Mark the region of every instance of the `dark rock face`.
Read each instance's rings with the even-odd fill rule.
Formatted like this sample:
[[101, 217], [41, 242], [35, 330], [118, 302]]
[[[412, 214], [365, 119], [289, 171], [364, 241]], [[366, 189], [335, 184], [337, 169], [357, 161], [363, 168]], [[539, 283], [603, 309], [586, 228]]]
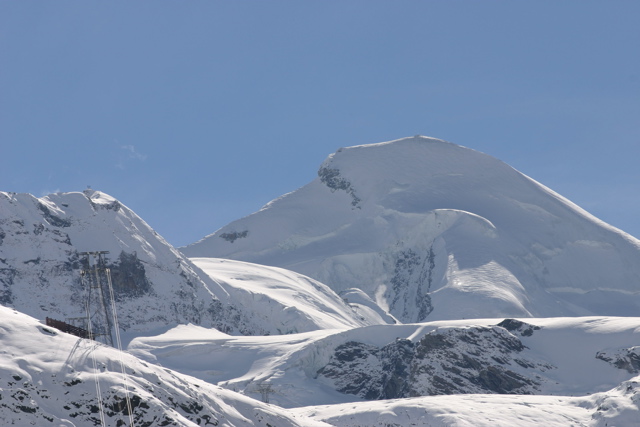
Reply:
[[323, 183], [333, 191], [340, 190], [347, 192], [352, 198], [352, 206], [358, 207], [359, 203], [361, 200], [356, 194], [350, 182], [343, 177], [341, 175], [339, 170], [334, 168], [323, 167], [318, 170], [318, 175]]
[[70, 227], [72, 222], [68, 219], [59, 218], [58, 216], [53, 215], [49, 209], [42, 203], [38, 203], [37, 206], [40, 211], [41, 211], [44, 218], [51, 226], [58, 227]]
[[[520, 356], [521, 352], [526, 348], [519, 339], [501, 327], [452, 328], [441, 334], [434, 332], [426, 335], [416, 344], [416, 361], [412, 371], [413, 378], [412, 396], [460, 393], [510, 393], [527, 394], [533, 392], [540, 383], [533, 375], [526, 376], [517, 372], [525, 364], [535, 368], [549, 369], [549, 366], [541, 366]], [[521, 363], [521, 358], [527, 362]]]
[[[381, 364], [378, 356], [379, 348], [362, 343], [351, 341], [337, 347], [331, 362], [326, 366], [318, 371], [318, 374], [326, 377], [336, 379], [335, 383], [337, 390], [343, 393], [357, 395], [369, 400], [373, 400], [377, 399], [381, 381], [379, 379], [383, 374]], [[348, 377], [344, 374], [348, 372]]]
[[117, 301], [123, 298], [130, 298], [139, 297], [152, 292], [152, 287], [146, 275], [144, 266], [135, 253], [129, 253], [122, 251], [119, 256], [117, 261], [110, 266], [115, 297]]
[[632, 374], [638, 374], [640, 371], [640, 347], [638, 346], [627, 348], [611, 351], [601, 351], [596, 354], [596, 358], [604, 361], [614, 366], [619, 369], [623, 369]]
[[497, 325], [504, 328], [510, 332], [515, 334], [518, 333], [519, 335], [527, 337], [532, 335], [535, 330], [542, 329], [538, 326], [533, 325], [514, 319], [505, 319]]
[[[42, 384], [14, 375], [13, 377], [0, 379], [0, 383], [8, 392], [0, 395], [1, 406], [9, 409], [10, 417], [4, 421], [14, 425], [25, 425], [25, 419], [34, 420], [33, 425], [51, 425], [59, 418], [51, 412], [63, 413], [66, 417], [81, 425], [101, 425], [100, 413], [95, 396], [86, 392], [87, 385], [79, 377], [69, 381], [58, 380], [57, 375], [52, 375], [50, 382], [51, 389], [44, 388]], [[144, 390], [140, 390], [141, 395], [134, 391], [129, 395], [133, 418], [135, 426], [151, 426], [177, 425], [171, 413], [178, 414], [196, 425], [218, 425], [219, 421], [212, 405], [205, 402], [192, 390], [178, 392], [175, 388], [171, 391], [161, 387], [154, 387], [152, 382], [143, 380]], [[128, 426], [129, 414], [126, 398], [120, 389], [116, 392], [111, 389], [102, 395], [102, 404], [107, 425]]]
[[231, 243], [232, 243], [236, 240], [242, 238], [246, 238], [248, 235], [248, 230], [243, 230], [245, 231], [240, 232], [222, 233], [219, 237]]
[[[407, 319], [412, 322], [423, 322], [433, 310], [432, 300], [429, 294], [432, 285], [435, 266], [435, 254], [432, 247], [423, 257], [411, 249], [401, 251], [396, 257], [393, 276], [390, 281], [394, 294], [390, 306], [391, 312], [402, 319]], [[409, 308], [413, 312], [413, 306], [417, 307], [417, 315], [409, 314]]]
[[382, 369], [385, 375], [383, 381], [383, 386], [380, 395], [377, 399], [391, 399], [397, 396], [407, 396], [410, 392], [411, 385], [408, 380], [410, 376], [410, 367], [415, 354], [415, 346], [410, 340], [404, 339], [397, 339], [396, 341], [382, 348], [380, 352], [380, 357], [382, 361]]
[[13, 302], [13, 295], [12, 290], [14, 279], [17, 274], [17, 270], [9, 266], [3, 267], [2, 264], [4, 264], [0, 258], [0, 304], [7, 306], [10, 306]]
[[465, 328], [448, 328], [443, 331], [431, 331], [415, 343], [405, 339], [399, 339], [380, 348], [359, 342], [348, 342], [337, 347], [329, 363], [318, 371], [318, 377], [322, 380], [330, 380], [337, 390], [343, 393], [356, 395], [368, 400], [374, 400], [445, 394], [468, 393], [532, 394], [543, 381], [539, 374], [554, 367], [520, 355], [526, 348], [519, 338], [498, 326], [490, 327], [478, 326]]

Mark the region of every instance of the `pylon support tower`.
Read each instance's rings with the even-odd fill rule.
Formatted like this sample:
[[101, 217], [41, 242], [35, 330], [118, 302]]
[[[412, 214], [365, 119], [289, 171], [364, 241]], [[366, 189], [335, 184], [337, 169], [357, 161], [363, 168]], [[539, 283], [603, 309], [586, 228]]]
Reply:
[[109, 315], [107, 301], [110, 301], [109, 289], [111, 284], [111, 280], [110, 269], [106, 266], [105, 255], [109, 253], [108, 251], [80, 252], [85, 258], [85, 268], [82, 269], [81, 274], [83, 287], [86, 294], [85, 304], [86, 320], [86, 328], [94, 340], [99, 341], [112, 347], [114, 346], [112, 334], [112, 320]]

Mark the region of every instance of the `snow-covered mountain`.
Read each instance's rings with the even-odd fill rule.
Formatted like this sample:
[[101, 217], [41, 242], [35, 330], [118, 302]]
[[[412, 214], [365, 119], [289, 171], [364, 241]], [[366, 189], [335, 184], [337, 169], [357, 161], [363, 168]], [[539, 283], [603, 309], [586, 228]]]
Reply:
[[591, 315], [638, 315], [640, 311], [640, 240], [604, 223], [556, 193], [493, 157], [445, 141], [417, 136], [389, 142], [340, 149], [323, 163], [315, 180], [301, 188], [269, 203], [258, 212], [233, 222], [200, 241], [181, 249], [188, 257], [220, 257], [286, 268], [317, 279], [343, 295], [358, 288], [380, 307], [402, 322], [479, 317], [532, 317]]
[[640, 374], [640, 318], [605, 317], [488, 319], [438, 321], [420, 324], [380, 325], [339, 331], [329, 330], [279, 336], [231, 336], [192, 325], [182, 325], [160, 336], [135, 338], [128, 350], [145, 361], [162, 365], [212, 383], [260, 399], [260, 388], [268, 385], [271, 390], [270, 402], [288, 408], [315, 405], [323, 405], [370, 400], [383, 400], [418, 396], [485, 393], [531, 395], [579, 396], [605, 392]]
[[[0, 424], [4, 426], [107, 426], [239, 426], [295, 426], [304, 427], [328, 425], [300, 415], [293, 415], [281, 408], [263, 403], [156, 365], [146, 363], [128, 354], [89, 340], [81, 339], [44, 326], [33, 318], [0, 305]], [[133, 424], [130, 424], [126, 395], [131, 401]]]
[[[61, 320], [85, 316], [86, 286], [82, 286], [80, 274], [84, 261], [80, 251], [110, 251], [107, 256], [112, 273], [120, 327], [131, 337], [165, 330], [178, 324], [192, 323], [232, 333], [253, 334], [275, 334], [288, 331], [305, 331], [328, 327], [346, 328], [383, 322], [374, 316], [363, 317], [327, 287], [300, 275], [277, 273], [275, 269], [239, 263], [219, 263], [222, 272], [218, 275], [208, 267], [208, 276], [169, 244], [132, 211], [112, 197], [97, 191], [87, 190], [82, 193], [65, 193], [53, 194], [39, 199], [27, 194], [0, 193], [0, 303], [41, 319], [49, 317]], [[315, 312], [332, 307], [335, 312], [323, 314], [322, 319], [305, 311], [314, 305], [295, 307], [264, 295], [274, 289], [258, 290], [269, 276], [271, 288], [284, 287], [295, 289], [298, 281], [300, 292], [294, 290], [291, 301], [314, 300], [303, 288], [317, 289], [320, 305], [314, 308]], [[233, 283], [251, 287], [250, 295], [255, 301], [271, 299], [269, 307], [258, 308], [248, 305], [245, 291], [237, 290]], [[286, 315], [274, 316], [265, 313], [280, 313], [286, 308]]]
[[[0, 192], [0, 425], [122, 426], [129, 423], [124, 389], [129, 388], [135, 425], [367, 426], [625, 426], [640, 425], [640, 345], [640, 256], [640, 241], [602, 222], [545, 187], [490, 156], [442, 141], [417, 136], [387, 143], [341, 149], [323, 163], [315, 181], [266, 205], [261, 211], [233, 223], [184, 250], [190, 259], [167, 243], [138, 216], [111, 196], [92, 190], [39, 197]], [[68, 335], [43, 324], [44, 316], [62, 319], [84, 316], [85, 285], [80, 278], [84, 251], [108, 251], [120, 324], [129, 345], [125, 353], [95, 342]]]
[[371, 310], [365, 305], [345, 301], [324, 284], [297, 273], [283, 269], [230, 260], [207, 258], [194, 258], [190, 260], [228, 293], [235, 304], [241, 307], [261, 324], [272, 324], [277, 330], [277, 334], [285, 334], [303, 332], [320, 329], [347, 329], [377, 324], [388, 323], [376, 312]]
[[[132, 344], [131, 352], [144, 356], [146, 361], [100, 344], [59, 332], [22, 313], [0, 306], [0, 419], [3, 425], [48, 425], [74, 427], [93, 425], [118, 426], [130, 425], [125, 395], [129, 395], [135, 425], [140, 426], [317, 426], [361, 427], [440, 426], [456, 427], [479, 426], [505, 427], [520, 426], [635, 426], [640, 418], [640, 378], [628, 355], [638, 353], [630, 344], [637, 343], [640, 318], [527, 319], [529, 324], [514, 320], [504, 322], [503, 327], [491, 326], [496, 320], [436, 322], [426, 324], [377, 326], [346, 331], [315, 331], [302, 334], [275, 336], [236, 337], [192, 325], [182, 325], [158, 337], [138, 338]], [[333, 349], [342, 344], [358, 340], [372, 346], [380, 346], [398, 334], [417, 344], [434, 333], [447, 335], [450, 330], [473, 332], [482, 328], [497, 329], [526, 345], [524, 358], [537, 358], [553, 365], [546, 373], [547, 382], [557, 393], [541, 390], [545, 395], [457, 394], [374, 401], [364, 401], [353, 395], [337, 393], [321, 380], [305, 373], [334, 359]], [[297, 408], [284, 409], [278, 405], [262, 403], [258, 400], [267, 397], [275, 404], [288, 396], [298, 400]], [[184, 374], [190, 369], [201, 376], [223, 378], [219, 386]], [[155, 356], [165, 367], [149, 362]], [[584, 392], [590, 388], [604, 390], [593, 394]], [[608, 384], [619, 379], [620, 383], [612, 388]], [[332, 399], [335, 404], [317, 406]], [[180, 372], [168, 368], [179, 364]], [[96, 378], [101, 398], [97, 397]], [[248, 396], [236, 393], [234, 387]]]
[[[128, 353], [60, 332], [10, 308], [0, 307], [0, 419], [4, 425], [109, 426], [130, 425], [125, 395], [129, 395], [135, 425], [218, 426], [334, 426], [351, 427], [374, 426], [543, 426], [635, 426], [640, 418], [640, 385], [637, 344], [640, 318], [576, 318], [505, 320], [496, 325], [495, 319], [435, 322], [412, 325], [382, 325], [339, 331], [321, 331], [275, 336], [234, 336], [193, 325], [182, 325], [160, 336], [134, 339]], [[361, 396], [336, 392], [336, 383], [321, 377], [327, 366], [335, 368], [346, 345], [356, 348], [358, 342], [370, 348], [409, 342], [423, 349], [413, 355], [425, 362], [430, 354], [435, 357], [425, 364], [451, 379], [478, 376], [493, 369], [521, 369], [539, 384], [530, 390], [541, 395], [459, 394], [367, 401]], [[344, 363], [359, 361], [370, 369], [354, 369], [346, 375], [367, 375], [369, 380], [379, 373], [378, 385], [398, 371], [392, 368], [383, 373], [375, 368], [381, 359], [373, 353], [354, 352]], [[515, 358], [497, 348], [506, 341]], [[417, 383], [426, 384], [436, 379], [435, 374], [421, 380], [418, 374]], [[259, 399], [270, 399], [270, 406]]]

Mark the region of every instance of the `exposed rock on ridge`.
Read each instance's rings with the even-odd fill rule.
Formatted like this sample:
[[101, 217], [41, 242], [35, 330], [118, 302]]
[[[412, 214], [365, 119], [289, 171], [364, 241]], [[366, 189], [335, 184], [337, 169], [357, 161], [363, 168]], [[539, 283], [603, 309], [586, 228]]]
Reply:
[[107, 266], [111, 269], [121, 328], [133, 335], [183, 323], [190, 323], [216, 328], [229, 333], [267, 334], [273, 331], [255, 323], [228, 300], [227, 294], [206, 276], [200, 276], [191, 262], [166, 242], [132, 211], [113, 198], [98, 191], [87, 190], [83, 193], [58, 193], [39, 199], [27, 194], [0, 193], [0, 303], [39, 318], [50, 317], [61, 319], [84, 316], [84, 291], [79, 272], [84, 266], [83, 251], [108, 251]]
[[527, 394], [535, 393], [543, 380], [540, 373], [554, 368], [550, 364], [537, 361], [520, 354], [526, 347], [519, 338], [498, 326], [491, 327], [477, 326], [464, 328], [448, 328], [428, 333], [415, 343], [407, 339], [399, 339], [382, 347], [351, 341], [337, 347], [329, 363], [318, 371], [318, 378], [334, 387], [342, 393], [353, 394], [368, 400], [391, 399], [430, 395], [470, 393]]

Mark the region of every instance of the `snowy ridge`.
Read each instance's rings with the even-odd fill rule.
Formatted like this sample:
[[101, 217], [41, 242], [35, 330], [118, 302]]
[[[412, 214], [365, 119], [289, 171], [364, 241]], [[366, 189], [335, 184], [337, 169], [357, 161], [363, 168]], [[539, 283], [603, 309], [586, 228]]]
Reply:
[[[76, 426], [101, 425], [95, 382], [96, 374], [100, 385], [106, 426], [120, 426], [129, 424], [120, 360], [124, 361], [135, 426], [202, 426], [206, 425], [229, 426], [323, 426], [327, 424], [298, 415], [294, 416], [280, 408], [268, 405], [171, 370], [143, 362], [126, 353], [121, 354], [115, 349], [59, 332], [42, 325], [33, 318], [4, 307], [0, 307], [0, 340], [2, 344], [0, 354], [0, 419], [3, 425]], [[93, 369], [92, 356], [97, 358], [98, 373]]]
[[230, 260], [206, 258], [194, 258], [190, 260], [224, 289], [230, 295], [234, 302], [254, 317], [259, 319], [256, 323], [271, 323], [278, 326], [277, 334], [285, 334], [303, 332], [320, 329], [345, 329], [386, 323], [378, 314], [361, 308], [357, 305], [355, 310], [324, 284], [294, 272], [278, 268]]
[[339, 293], [352, 288], [361, 289], [384, 310], [402, 322], [479, 317], [529, 317], [603, 315], [636, 315], [640, 309], [640, 240], [602, 222], [556, 193], [498, 160], [482, 153], [444, 141], [423, 137], [412, 137], [389, 142], [340, 149], [321, 164], [317, 180], [270, 203], [258, 212], [229, 224], [206, 238], [181, 250], [189, 257], [221, 257], [287, 268], [312, 277], [326, 284]]
[[[99, 421], [92, 356], [96, 355], [106, 426], [128, 423], [120, 360], [124, 361], [136, 425], [296, 426], [332, 425], [345, 427], [422, 425], [427, 426], [576, 426], [636, 426], [640, 412], [640, 378], [593, 355], [599, 349], [607, 349], [612, 354], [637, 342], [640, 318], [584, 318], [528, 319], [529, 325], [512, 319], [504, 324], [503, 333], [523, 341], [535, 357], [552, 360], [556, 367], [546, 376], [557, 383], [538, 395], [475, 394], [421, 397], [366, 402], [352, 396], [333, 392], [323, 383], [306, 374], [310, 368], [320, 366], [331, 358], [332, 348], [351, 339], [379, 346], [400, 334], [415, 342], [435, 331], [458, 330], [490, 326], [496, 319], [438, 322], [416, 325], [375, 326], [344, 331], [317, 331], [300, 334], [264, 337], [236, 337], [200, 327], [183, 325], [161, 336], [135, 339], [131, 352], [147, 356], [143, 361], [130, 354], [121, 355], [114, 349], [53, 330], [26, 315], [0, 306], [0, 343], [0, 419], [8, 425], [57, 425], [70, 426], [93, 425]], [[289, 393], [289, 404], [297, 399], [298, 409], [287, 410], [275, 405], [267, 405], [227, 389], [239, 388], [245, 394], [260, 398], [260, 386], [272, 386], [271, 400], [278, 403]], [[167, 368], [178, 361], [182, 371], [207, 369], [206, 375], [220, 377], [222, 388]], [[165, 367], [149, 363], [148, 358], [155, 356]], [[330, 406], [317, 406], [321, 401], [334, 400]], [[603, 390], [593, 394], [583, 392], [591, 388]], [[620, 384], [611, 388], [607, 385], [620, 379]]]
[[409, 325], [381, 325], [345, 330], [330, 330], [271, 337], [240, 337], [205, 331], [196, 326], [183, 326], [156, 337], [139, 337], [131, 343], [129, 350], [140, 358], [172, 368], [215, 384], [259, 398], [259, 384], [269, 384], [273, 391], [269, 401], [284, 407], [294, 407], [437, 394], [499, 393], [574, 396], [604, 392], [634, 378], [639, 372], [627, 369], [629, 352], [637, 342], [640, 331], [640, 318], [586, 317], [582, 318], [486, 319], [441, 321]]
[[83, 193], [69, 193], [53, 194], [39, 199], [27, 194], [0, 193], [0, 229], [3, 237], [0, 243], [0, 291], [3, 295], [2, 303], [39, 318], [49, 316], [63, 320], [68, 317], [80, 317], [85, 313], [82, 301], [83, 294], [79, 271], [83, 268], [81, 251], [109, 251], [108, 259], [114, 279], [116, 297], [119, 303], [120, 323], [124, 330], [143, 332], [184, 322], [190, 322], [225, 327], [208, 313], [222, 311], [228, 300], [224, 292], [213, 283], [205, 283], [196, 274], [190, 262], [169, 245], [135, 214], [115, 199], [97, 191], [88, 190]]
[[586, 427], [635, 426], [640, 419], [638, 413], [640, 390], [640, 376], [629, 381], [610, 391], [585, 397], [551, 396], [469, 395], [434, 396], [371, 402], [363, 402], [325, 406], [315, 406], [293, 409], [292, 412], [326, 422], [337, 427], [399, 427], [412, 425], [434, 427], [538, 427], [542, 426], [549, 427], [582, 426]]
[[[263, 285], [255, 282], [270, 277], [270, 287], [306, 288], [307, 292], [299, 292], [297, 296], [310, 302], [309, 307], [318, 301], [314, 317], [290, 304], [286, 315], [280, 316], [285, 306], [275, 301], [270, 315], [247, 305], [243, 292], [221, 280], [213, 280], [169, 244], [132, 211], [112, 197], [97, 191], [87, 190], [83, 193], [67, 193], [53, 194], [39, 199], [27, 194], [0, 193], [0, 302], [41, 319], [46, 316], [61, 320], [85, 316], [83, 300], [85, 293], [79, 273], [83, 266], [82, 251], [110, 251], [107, 257], [112, 273], [120, 326], [128, 337], [162, 331], [179, 324], [191, 323], [216, 328], [229, 333], [254, 334], [269, 334], [310, 330], [326, 327], [343, 328], [383, 322], [372, 315], [365, 320], [325, 286], [297, 274], [275, 273], [273, 269], [231, 263], [218, 277], [242, 277], [242, 283], [251, 288], [254, 297], [260, 293], [255, 290]], [[327, 310], [330, 305], [335, 309], [334, 315], [320, 314], [320, 310]], [[262, 298], [271, 298], [262, 293]]]
[[[124, 425], [127, 416], [119, 359], [123, 357], [137, 425], [374, 426], [630, 426], [640, 424], [640, 346], [640, 293], [640, 241], [598, 220], [564, 198], [494, 158], [457, 145], [423, 136], [339, 150], [322, 164], [315, 181], [266, 205], [259, 212], [234, 222], [184, 250], [189, 259], [162, 239], [138, 216], [111, 196], [95, 191], [53, 194], [39, 199], [27, 194], [0, 193], [0, 304], [0, 363], [0, 424], [81, 426], [99, 424], [95, 377], [100, 380], [107, 425]], [[108, 250], [121, 328], [126, 331], [127, 353], [59, 332], [28, 316], [64, 319], [83, 315], [80, 251]]]

